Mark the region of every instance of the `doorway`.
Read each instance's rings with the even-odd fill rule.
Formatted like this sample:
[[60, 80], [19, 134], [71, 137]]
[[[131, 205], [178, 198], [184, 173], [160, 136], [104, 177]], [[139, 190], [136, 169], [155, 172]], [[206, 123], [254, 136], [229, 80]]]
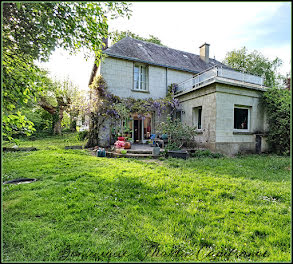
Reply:
[[142, 124], [142, 120], [133, 120], [134, 122], [134, 142], [139, 142], [142, 140], [142, 136], [141, 138], [142, 134], [141, 132]]

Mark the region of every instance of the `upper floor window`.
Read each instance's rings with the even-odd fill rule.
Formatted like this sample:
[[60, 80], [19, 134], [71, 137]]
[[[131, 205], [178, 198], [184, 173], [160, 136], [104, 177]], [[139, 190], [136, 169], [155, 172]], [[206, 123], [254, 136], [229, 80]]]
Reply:
[[237, 130], [249, 130], [250, 116], [250, 109], [249, 107], [245, 107], [235, 106], [234, 109], [234, 129]]
[[134, 65], [134, 85], [133, 89], [135, 90], [139, 90], [146, 91], [147, 89], [147, 83], [146, 85], [147, 79], [147, 68], [145, 66], [139, 65]]

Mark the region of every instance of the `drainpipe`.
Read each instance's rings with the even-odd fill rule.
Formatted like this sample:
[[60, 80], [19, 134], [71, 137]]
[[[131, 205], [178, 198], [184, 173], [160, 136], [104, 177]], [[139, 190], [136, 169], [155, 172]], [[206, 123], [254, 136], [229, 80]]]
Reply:
[[166, 68], [166, 96], [168, 92], [168, 68]]

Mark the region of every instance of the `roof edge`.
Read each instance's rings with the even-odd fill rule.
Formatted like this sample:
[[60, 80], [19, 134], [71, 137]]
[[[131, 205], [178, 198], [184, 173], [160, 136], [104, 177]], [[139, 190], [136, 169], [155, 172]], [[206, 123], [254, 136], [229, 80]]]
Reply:
[[146, 61], [135, 58], [124, 56], [114, 54], [107, 52], [103, 52], [106, 54], [110, 57], [118, 58], [123, 59], [134, 61], [135, 61], [148, 64], [162, 67], [167, 68], [178, 70], [186, 72], [194, 73], [195, 74], [199, 73], [199, 71], [194, 71], [184, 68], [174, 67], [167, 65], [155, 63], [154, 62]]

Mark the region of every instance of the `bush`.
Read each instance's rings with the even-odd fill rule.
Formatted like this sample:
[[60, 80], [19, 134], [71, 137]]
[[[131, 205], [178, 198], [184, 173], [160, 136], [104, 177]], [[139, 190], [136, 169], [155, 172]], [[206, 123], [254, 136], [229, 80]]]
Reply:
[[77, 137], [78, 140], [81, 141], [86, 140], [84, 139], [88, 138], [88, 133], [90, 133], [86, 130], [78, 132]]
[[220, 153], [214, 153], [209, 150], [197, 150], [193, 153], [191, 153], [191, 157], [195, 157], [199, 158], [203, 157], [216, 158], [220, 158], [224, 157], [224, 155]]
[[160, 123], [159, 128], [160, 132], [163, 134], [167, 134], [168, 136], [168, 143], [166, 147], [166, 149], [171, 150], [179, 150], [184, 145], [188, 146], [189, 145], [193, 142], [194, 142], [194, 138], [196, 135], [196, 127], [193, 127], [182, 124], [182, 122], [178, 119], [176, 119], [172, 120], [170, 116], [168, 116], [166, 122], [164, 122]]
[[268, 136], [267, 140], [271, 151], [278, 154], [282, 154], [289, 155], [290, 153], [290, 115], [291, 95], [291, 91], [287, 90], [275, 88], [270, 88], [265, 92], [263, 93], [262, 102], [266, 111], [269, 128], [267, 132]]

